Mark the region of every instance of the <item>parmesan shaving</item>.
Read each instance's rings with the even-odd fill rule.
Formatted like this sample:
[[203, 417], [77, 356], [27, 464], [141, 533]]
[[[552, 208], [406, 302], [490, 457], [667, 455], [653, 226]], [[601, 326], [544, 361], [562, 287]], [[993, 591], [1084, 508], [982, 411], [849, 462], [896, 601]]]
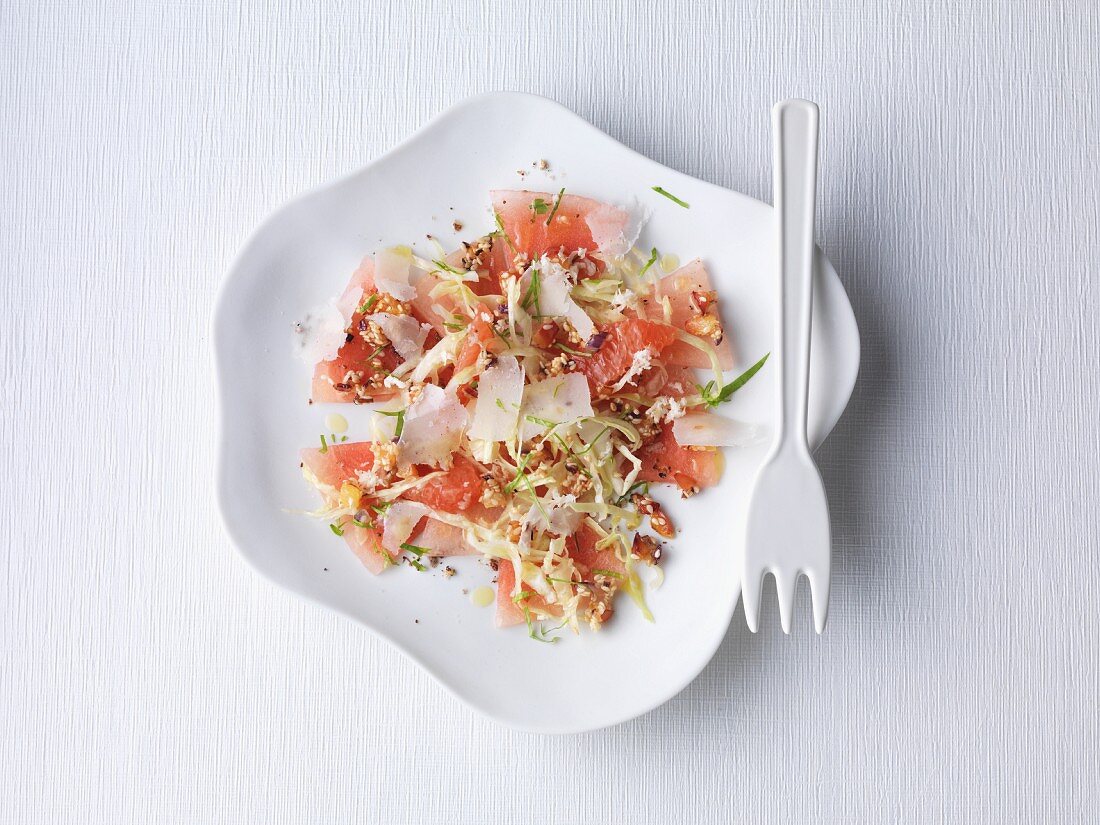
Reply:
[[375, 283], [379, 291], [384, 292], [401, 301], [410, 301], [416, 297], [416, 288], [411, 284], [412, 255], [403, 250], [385, 249], [376, 253], [374, 275]]
[[488, 441], [508, 442], [514, 438], [524, 387], [524, 372], [513, 355], [501, 355], [495, 363], [481, 374], [473, 419], [469, 431], [470, 438]]
[[398, 442], [398, 468], [404, 470], [415, 464], [423, 464], [433, 466], [449, 466], [452, 454], [458, 447], [468, 419], [467, 412], [454, 394], [428, 383], [423, 388], [418, 398], [406, 411], [403, 430]]
[[388, 313], [376, 313], [366, 317], [371, 321], [376, 323], [394, 347], [398, 354], [406, 361], [420, 356], [428, 333], [432, 329], [430, 325], [420, 323], [410, 315], [395, 315]]
[[402, 550], [401, 545], [406, 542], [421, 519], [429, 514], [428, 508], [422, 504], [415, 502], [399, 500], [392, 503], [386, 510], [383, 520], [383, 529], [382, 546], [393, 555], [399, 555]]
[[590, 390], [586, 378], [579, 373], [569, 373], [558, 377], [549, 378], [528, 385], [524, 392], [522, 408], [521, 437], [525, 441], [544, 432], [553, 424], [556, 432], [564, 425], [593, 415]]
[[699, 412], [686, 414], [673, 422], [673, 434], [678, 444], [685, 446], [713, 446], [746, 447], [764, 443], [766, 434], [763, 427], [741, 422], [711, 413]]

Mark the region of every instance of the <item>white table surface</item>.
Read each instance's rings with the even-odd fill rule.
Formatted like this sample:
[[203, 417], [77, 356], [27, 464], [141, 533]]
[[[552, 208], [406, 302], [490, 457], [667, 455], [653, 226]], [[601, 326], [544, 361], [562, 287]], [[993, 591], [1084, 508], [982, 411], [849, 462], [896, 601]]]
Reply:
[[[595, 2], [156, 3], [11, 0], [0, 5], [0, 330], [3, 378], [0, 604], [0, 821], [13, 823], [548, 822], [1094, 821], [1100, 801], [1098, 620], [1100, 275], [1100, 13], [1093, 2]], [[820, 241], [842, 275], [863, 333], [862, 375], [847, 415], [819, 454], [836, 526], [831, 624], [822, 639], [813, 634], [804, 592], [793, 637], [783, 637], [770, 599], [758, 637], [736, 622], [711, 666], [681, 695], [638, 721], [582, 737], [546, 738], [513, 733], [475, 716], [364, 629], [285, 594], [254, 575], [228, 546], [212, 502], [213, 414], [208, 325], [216, 285], [250, 229], [287, 198], [362, 164], [468, 93], [508, 87], [551, 95], [637, 150], [687, 172], [765, 199], [770, 198], [769, 104], [785, 96], [809, 96], [824, 108]]]

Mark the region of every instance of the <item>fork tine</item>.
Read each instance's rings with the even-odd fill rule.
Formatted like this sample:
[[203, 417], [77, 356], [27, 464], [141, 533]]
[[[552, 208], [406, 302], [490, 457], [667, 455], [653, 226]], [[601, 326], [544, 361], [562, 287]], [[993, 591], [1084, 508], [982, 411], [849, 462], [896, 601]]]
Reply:
[[785, 634], [790, 634], [794, 602], [795, 590], [798, 579], [798, 571], [782, 570], [777, 569], [773, 571], [779, 604], [781, 623], [782, 628]]
[[816, 570], [806, 570], [805, 574], [809, 580], [816, 630], [819, 635], [823, 632], [827, 619], [830, 590], [830, 576], [822, 575]]
[[757, 633], [761, 590], [765, 572], [764, 568], [760, 567], [750, 571], [746, 566], [742, 576], [742, 589], [741, 596], [745, 614], [746, 623], [750, 632]]

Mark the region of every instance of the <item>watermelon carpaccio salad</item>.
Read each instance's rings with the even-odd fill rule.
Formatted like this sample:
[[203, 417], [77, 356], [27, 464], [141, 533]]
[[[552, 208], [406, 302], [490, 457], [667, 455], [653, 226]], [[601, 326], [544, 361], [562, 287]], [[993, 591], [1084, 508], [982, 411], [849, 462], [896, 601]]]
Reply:
[[[496, 231], [428, 260], [401, 246], [364, 259], [342, 296], [296, 325], [296, 343], [315, 366], [311, 402], [377, 403], [370, 442], [328, 438], [301, 453], [303, 473], [325, 501], [317, 512], [375, 574], [402, 563], [422, 571], [442, 556], [481, 555], [497, 572], [497, 625], [526, 624], [532, 637], [546, 640], [545, 621], [577, 631], [582, 622], [596, 630], [612, 616], [615, 597], [622, 590], [648, 615], [639, 571], [652, 566], [659, 584], [663, 541], [674, 537], [675, 527], [649, 489], [666, 484], [687, 498], [718, 482], [722, 466], [720, 446], [739, 446], [754, 437], [754, 429], [713, 412], [762, 366], [765, 356], [729, 384], [722, 374], [735, 363], [707, 271], [698, 259], [683, 266], [634, 249], [639, 223], [629, 211], [562, 192], [493, 191]], [[714, 373], [699, 379], [696, 368]]]

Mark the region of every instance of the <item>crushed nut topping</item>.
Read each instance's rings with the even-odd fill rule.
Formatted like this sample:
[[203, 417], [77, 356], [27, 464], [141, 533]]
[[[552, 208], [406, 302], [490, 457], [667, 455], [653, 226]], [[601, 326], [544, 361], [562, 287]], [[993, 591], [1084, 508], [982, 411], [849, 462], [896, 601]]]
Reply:
[[633, 502], [640, 513], [649, 517], [652, 528], [657, 534], [667, 539], [673, 538], [675, 534], [675, 529], [671, 521], [659, 503], [646, 494], [637, 493], [632, 496]]
[[579, 334], [569, 320], [564, 318], [559, 320], [559, 328], [566, 338], [568, 342], [576, 348], [584, 347], [585, 341]]
[[[574, 495], [578, 498], [592, 488], [593, 484], [592, 479], [582, 471], [575, 465], [566, 465], [567, 475], [561, 486], [561, 490], [564, 495]], [[572, 471], [569, 467], [573, 467]]]
[[640, 533], [636, 533], [633, 542], [631, 550], [631, 557], [635, 559], [643, 561], [650, 564], [655, 564], [659, 563], [663, 556], [663, 549], [661, 544], [655, 539], [650, 536]]
[[716, 345], [722, 342], [723, 334], [720, 320], [716, 315], [707, 314], [691, 317], [684, 325], [687, 332], [698, 337], [712, 340]]
[[576, 363], [572, 356], [562, 353], [549, 361], [541, 365], [540, 371], [545, 377], [551, 378], [576, 370]]
[[370, 314], [383, 313], [399, 316], [410, 315], [410, 305], [399, 300], [390, 294], [379, 292], [377, 300], [370, 310]]
[[486, 474], [482, 476], [483, 486], [480, 503], [489, 508], [504, 507], [507, 503], [507, 497], [504, 492], [502, 483], [490, 474]]
[[470, 243], [463, 243], [462, 268], [467, 271], [474, 271], [482, 269], [486, 266], [487, 258], [491, 253], [493, 240], [491, 235], [486, 235]]
[[370, 346], [375, 348], [384, 347], [391, 343], [384, 333], [381, 328], [374, 320], [362, 319], [360, 326], [360, 334], [364, 341]]
[[512, 519], [507, 526], [507, 534], [509, 542], [517, 543], [519, 542], [522, 534], [522, 527], [521, 522]]
[[691, 307], [697, 313], [684, 324], [687, 332], [698, 337], [710, 339], [715, 345], [720, 344], [723, 339], [723, 332], [720, 319], [717, 312], [717, 294], [713, 291], [692, 291], [691, 296]]

